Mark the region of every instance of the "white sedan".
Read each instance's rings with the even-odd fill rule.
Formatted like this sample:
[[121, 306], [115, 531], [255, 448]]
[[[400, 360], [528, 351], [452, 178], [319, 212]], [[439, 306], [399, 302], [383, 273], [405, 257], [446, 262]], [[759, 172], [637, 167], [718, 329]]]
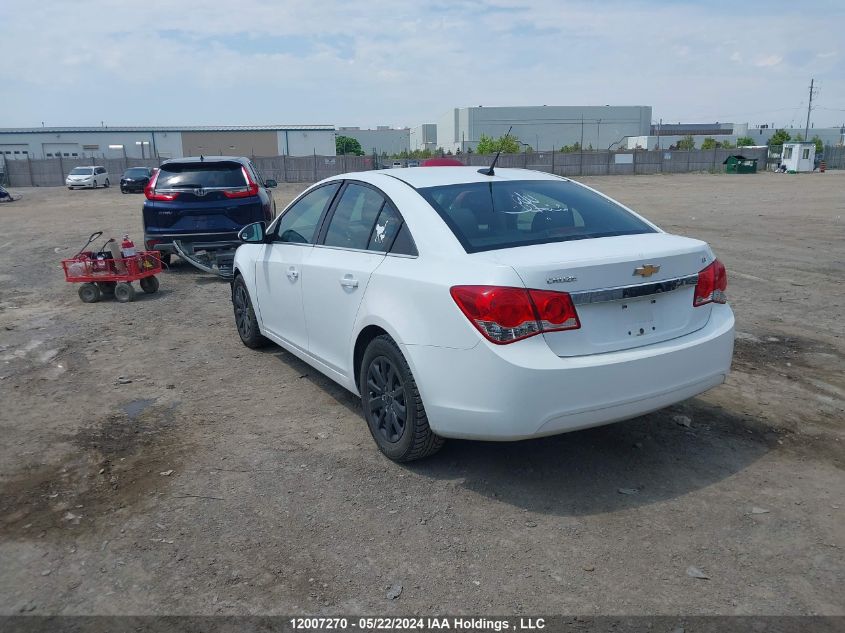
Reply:
[[348, 173], [312, 185], [268, 226], [260, 222], [244, 227], [234, 262], [232, 297], [237, 330], [244, 344], [254, 348], [271, 340], [362, 398], [364, 416], [380, 450], [392, 460], [407, 461], [434, 454], [448, 437], [490, 440], [516, 440], [561, 433], [632, 418], [682, 401], [722, 383], [730, 369], [734, 339], [734, 318], [726, 299], [726, 270], [705, 242], [667, 233], [623, 205], [582, 184], [545, 173], [516, 169], [496, 169], [494, 175], [472, 167], [434, 167]]

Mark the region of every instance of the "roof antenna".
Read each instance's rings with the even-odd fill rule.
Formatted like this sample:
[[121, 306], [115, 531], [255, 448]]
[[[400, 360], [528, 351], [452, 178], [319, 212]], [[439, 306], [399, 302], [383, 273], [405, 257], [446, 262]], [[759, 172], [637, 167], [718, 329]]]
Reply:
[[[495, 176], [494, 168], [502, 151], [501, 146], [500, 149], [497, 153], [489, 168], [483, 168], [478, 170], [479, 173], [490, 176]], [[509, 136], [512, 129], [512, 124], [503, 138], [505, 141]], [[504, 142], [501, 144], [504, 145]]]
[[202, 162], [204, 161], [204, 157], [201, 153], [200, 157], [200, 161]]

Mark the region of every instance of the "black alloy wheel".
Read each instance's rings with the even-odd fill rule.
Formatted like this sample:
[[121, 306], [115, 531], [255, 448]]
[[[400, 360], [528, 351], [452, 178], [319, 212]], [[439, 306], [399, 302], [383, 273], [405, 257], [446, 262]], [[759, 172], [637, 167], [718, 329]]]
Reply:
[[402, 437], [406, 429], [407, 410], [405, 386], [401, 376], [390, 359], [385, 356], [378, 356], [371, 361], [367, 370], [366, 405], [369, 409], [377, 431], [386, 442], [393, 444], [397, 443]]
[[436, 453], [446, 441], [431, 430], [421, 397], [411, 370], [397, 343], [389, 336], [385, 334], [373, 339], [367, 346], [360, 366], [358, 383], [362, 399], [363, 412], [370, 431], [380, 451], [393, 461], [406, 462], [426, 457]]
[[258, 348], [267, 344], [268, 340], [260, 333], [256, 317], [254, 312], [246, 285], [241, 276], [236, 278], [233, 287], [232, 298], [236, 327], [239, 335], [245, 346], [252, 348]]

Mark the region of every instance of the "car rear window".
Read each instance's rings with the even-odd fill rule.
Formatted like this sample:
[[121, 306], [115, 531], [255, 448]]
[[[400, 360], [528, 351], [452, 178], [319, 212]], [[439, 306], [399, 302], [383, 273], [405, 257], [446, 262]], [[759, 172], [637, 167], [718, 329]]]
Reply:
[[227, 188], [233, 188], [244, 187], [246, 184], [241, 165], [237, 163], [223, 162], [209, 162], [204, 164], [196, 163], [178, 163], [162, 165], [155, 189], [204, 188], [218, 187]]
[[418, 190], [437, 212], [453, 232], [468, 253], [545, 243], [614, 236], [657, 232], [653, 228], [617, 204], [571, 181], [532, 180], [483, 182], [422, 188]]

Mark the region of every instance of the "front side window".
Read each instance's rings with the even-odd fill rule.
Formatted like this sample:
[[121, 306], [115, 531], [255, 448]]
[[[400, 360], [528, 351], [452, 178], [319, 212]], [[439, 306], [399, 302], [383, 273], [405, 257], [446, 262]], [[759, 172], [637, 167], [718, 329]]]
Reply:
[[315, 239], [321, 217], [340, 185], [339, 181], [318, 188], [310, 192], [296, 202], [282, 214], [276, 228], [275, 237], [276, 241], [292, 243], [313, 244]]
[[365, 250], [370, 242], [375, 223], [385, 202], [385, 198], [372, 188], [354, 183], [349, 183], [343, 192], [334, 212], [325, 237], [324, 244], [328, 246]]
[[545, 243], [656, 232], [656, 230], [617, 204], [573, 182], [562, 180], [480, 182], [423, 188], [419, 191], [454, 233], [468, 253]]
[[806, 160], [807, 159], [809, 159], [809, 153], [811, 151], [807, 148], [806, 147], [803, 151], [803, 153], [802, 158]]

